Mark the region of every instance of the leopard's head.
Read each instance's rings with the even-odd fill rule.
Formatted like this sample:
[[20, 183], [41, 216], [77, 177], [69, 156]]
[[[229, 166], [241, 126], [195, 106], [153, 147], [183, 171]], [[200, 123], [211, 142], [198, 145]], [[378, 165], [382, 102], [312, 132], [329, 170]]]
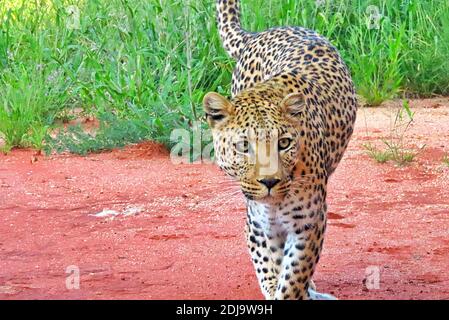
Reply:
[[283, 198], [289, 191], [293, 181], [295, 168], [305, 134], [304, 120], [305, 104], [303, 95], [299, 93], [284, 94], [278, 90], [268, 90], [264, 88], [252, 88], [241, 93], [229, 100], [217, 93], [209, 93], [204, 97], [203, 104], [207, 119], [212, 132], [215, 152], [215, 159], [220, 168], [226, 173], [239, 181], [242, 192], [248, 199], [263, 202], [274, 202]]

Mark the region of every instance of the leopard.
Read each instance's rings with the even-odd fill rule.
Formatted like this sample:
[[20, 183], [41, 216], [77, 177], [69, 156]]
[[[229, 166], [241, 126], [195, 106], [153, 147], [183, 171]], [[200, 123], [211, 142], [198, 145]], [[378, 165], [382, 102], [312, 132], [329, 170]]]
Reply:
[[266, 300], [335, 300], [334, 295], [318, 292], [312, 279], [322, 251], [327, 222], [327, 190], [329, 179], [341, 161], [354, 130], [358, 103], [356, 92], [349, 69], [336, 48], [327, 39], [316, 32], [303, 27], [287, 26], [275, 27], [259, 32], [249, 32], [241, 27], [240, 0], [216, 0], [216, 6], [218, 29], [223, 46], [235, 63], [231, 85], [231, 95], [226, 97], [216, 92], [209, 92], [202, 98], [205, 117], [212, 134], [215, 162], [224, 173], [237, 183], [246, 204], [245, 231], [247, 245], [261, 291]]

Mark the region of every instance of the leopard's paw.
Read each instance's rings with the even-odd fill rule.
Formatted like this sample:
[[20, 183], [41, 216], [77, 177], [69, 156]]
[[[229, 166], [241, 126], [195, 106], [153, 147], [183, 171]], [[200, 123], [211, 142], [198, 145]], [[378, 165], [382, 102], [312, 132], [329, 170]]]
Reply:
[[309, 288], [308, 292], [311, 300], [338, 300], [337, 298], [332, 295], [323, 293], [320, 293], [310, 288]]

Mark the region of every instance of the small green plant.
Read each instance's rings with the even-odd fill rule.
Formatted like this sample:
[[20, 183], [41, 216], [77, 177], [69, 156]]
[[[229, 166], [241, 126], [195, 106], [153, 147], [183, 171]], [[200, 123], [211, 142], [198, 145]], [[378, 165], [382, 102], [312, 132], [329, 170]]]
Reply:
[[442, 161], [443, 163], [444, 164], [449, 167], [449, 154], [445, 154], [443, 157]]
[[408, 148], [405, 141], [405, 136], [412, 122], [413, 122], [414, 112], [411, 111], [409, 103], [407, 100], [403, 100], [402, 107], [396, 114], [394, 121], [390, 130], [390, 137], [381, 139], [385, 147], [383, 150], [376, 147], [372, 144], [365, 144], [364, 147], [369, 156], [379, 163], [385, 163], [389, 161], [394, 161], [398, 166], [403, 166], [413, 161], [419, 153], [425, 146], [422, 147], [418, 150]]
[[393, 158], [390, 151], [388, 150], [381, 150], [370, 143], [363, 145], [369, 157], [375, 160], [376, 162], [381, 163], [385, 163]]
[[369, 157], [370, 157], [379, 163], [385, 163], [389, 161], [394, 161], [397, 165], [402, 166], [406, 165], [414, 160], [418, 154], [420, 150], [416, 150], [406, 149], [401, 146], [401, 144], [395, 143], [390, 143], [392, 141], [382, 140], [386, 147], [382, 150], [383, 149], [378, 148], [371, 144], [367, 144], [363, 145]]
[[391, 159], [392, 160], [399, 166], [403, 166], [413, 161], [418, 154], [420, 150], [416, 150], [408, 149], [405, 148], [402, 141], [398, 142], [392, 142], [391, 140], [389, 141], [383, 140], [384, 144], [385, 144]]
[[49, 127], [45, 125], [37, 125], [31, 127], [29, 133], [25, 139], [26, 143], [27, 143], [34, 148], [38, 150], [42, 150], [44, 147], [44, 143], [48, 135], [48, 131]]

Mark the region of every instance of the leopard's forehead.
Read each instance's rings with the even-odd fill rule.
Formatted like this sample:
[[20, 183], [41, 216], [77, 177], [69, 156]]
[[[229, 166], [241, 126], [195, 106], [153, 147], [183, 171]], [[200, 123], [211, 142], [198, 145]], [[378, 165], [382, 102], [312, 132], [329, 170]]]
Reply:
[[221, 137], [232, 137], [237, 138], [246, 137], [252, 140], [275, 139], [295, 129], [286, 119], [284, 119], [279, 109], [274, 106], [263, 107], [261, 103], [256, 105], [248, 105], [244, 106], [240, 105], [236, 105], [235, 112], [221, 131]]
[[286, 125], [286, 120], [283, 116], [280, 107], [281, 99], [273, 99], [273, 97], [266, 97], [263, 95], [246, 95], [241, 97], [240, 96], [232, 100], [232, 104], [234, 105], [234, 112], [228, 124], [229, 127], [234, 127], [246, 129], [278, 129], [278, 128]]
[[257, 105], [246, 106], [236, 105], [234, 113], [230, 121], [230, 125], [238, 126], [238, 127], [247, 129], [248, 128], [257, 128], [264, 129], [277, 128], [285, 122], [278, 108], [264, 105], [265, 104], [261, 103]]

